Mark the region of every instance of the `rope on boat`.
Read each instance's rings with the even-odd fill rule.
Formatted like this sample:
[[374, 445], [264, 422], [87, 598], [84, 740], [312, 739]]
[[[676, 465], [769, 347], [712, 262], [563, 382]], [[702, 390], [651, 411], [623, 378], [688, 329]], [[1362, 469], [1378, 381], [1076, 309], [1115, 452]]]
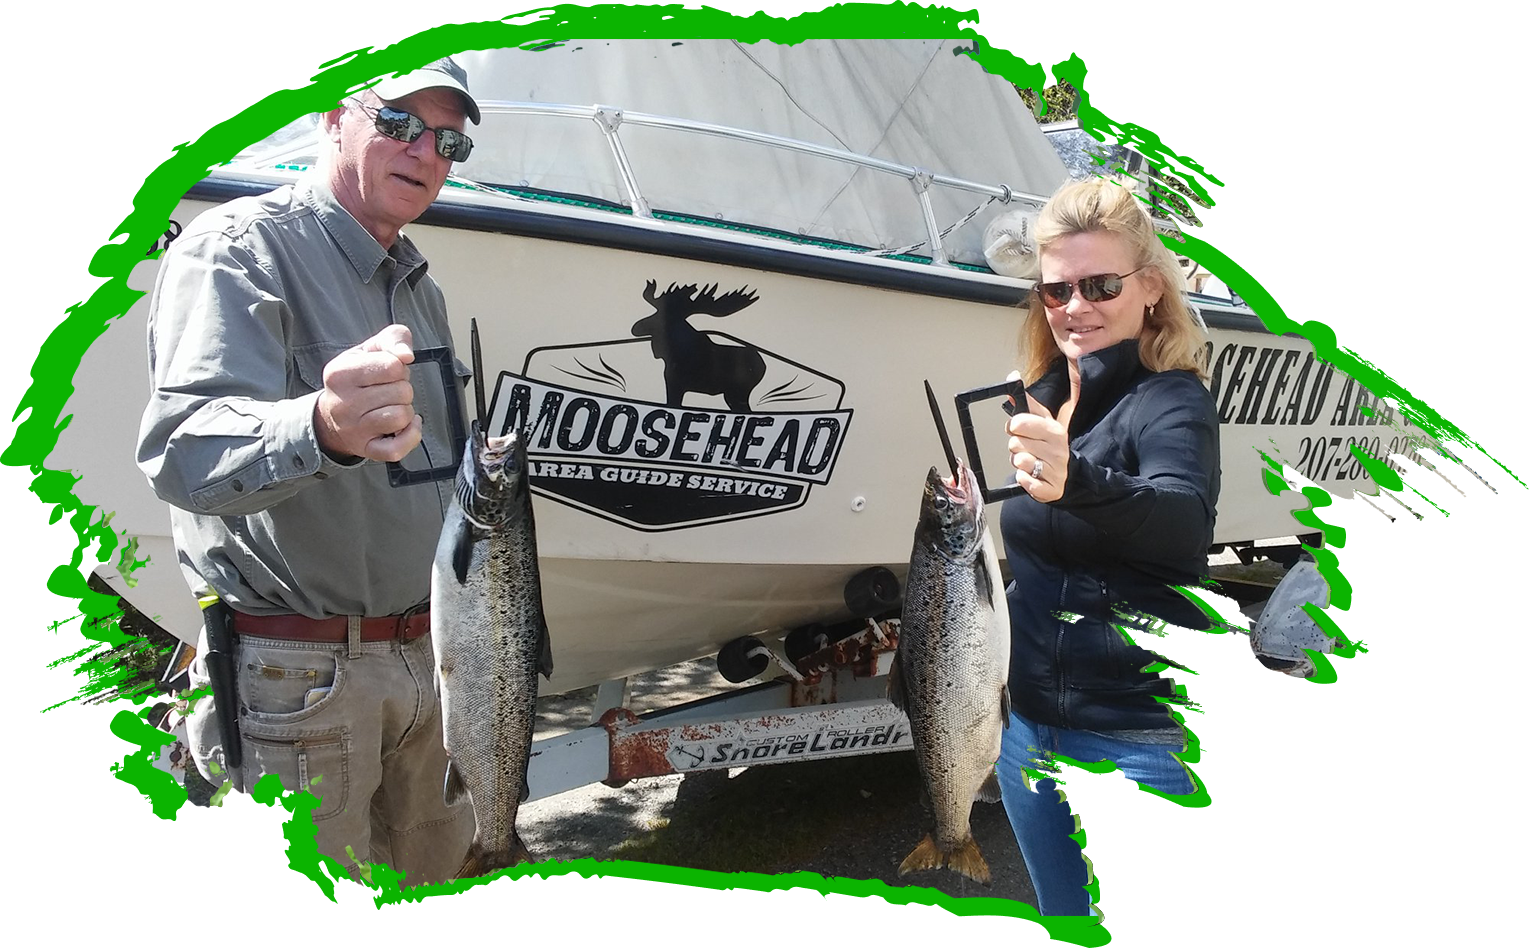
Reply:
[[[1001, 185], [1005, 192], [1001, 195], [994, 195], [972, 209], [961, 218], [940, 232], [939, 236], [942, 241], [956, 230], [968, 223], [995, 201], [1007, 204], [1016, 198], [1029, 202], [1025, 196], [1015, 194], [1005, 185]], [[900, 248], [885, 250], [857, 250], [851, 251], [871, 256], [884, 257], [904, 256], [927, 245], [930, 242], [926, 239]]]
[[470, 190], [491, 194], [502, 197], [508, 197], [522, 201], [531, 202], [533, 199], [517, 193], [506, 188], [486, 185], [465, 177], [454, 174], [448, 174], [448, 183]]
[[[942, 241], [957, 229], [968, 223], [991, 204], [1002, 199], [1006, 204], [1008, 199], [995, 195], [975, 207], [961, 218], [940, 232], [939, 236]], [[926, 239], [900, 248], [885, 250], [854, 250], [854, 252], [877, 257], [889, 257], [906, 255], [927, 245], [930, 242]]]

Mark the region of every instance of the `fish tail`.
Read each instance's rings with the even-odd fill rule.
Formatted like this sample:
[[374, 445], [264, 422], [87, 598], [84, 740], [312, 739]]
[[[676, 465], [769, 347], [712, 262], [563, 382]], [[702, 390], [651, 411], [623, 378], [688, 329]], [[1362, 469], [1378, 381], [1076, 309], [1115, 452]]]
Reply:
[[522, 863], [533, 863], [538, 861], [530, 852], [516, 832], [512, 830], [512, 836], [510, 850], [511, 865]]
[[951, 870], [984, 885], [991, 885], [991, 875], [989, 867], [974, 838], [969, 835], [946, 856], [946, 865]]
[[935, 843], [930, 835], [926, 835], [910, 854], [904, 859], [899, 868], [900, 876], [916, 871], [946, 867], [953, 871], [984, 885], [991, 885], [991, 875], [989, 867], [974, 839], [969, 835], [948, 852], [944, 851]]
[[934, 842], [931, 835], [926, 834], [919, 844], [914, 849], [901, 863], [898, 871], [900, 876], [916, 871], [937, 868], [945, 864], [945, 856], [939, 849]]
[[480, 864], [482, 854], [475, 845], [469, 849], [462, 866], [456, 874], [456, 879], [465, 879], [474, 878], [484, 874]]
[[516, 833], [512, 833], [510, 844], [505, 849], [492, 849], [482, 846], [476, 839], [469, 850], [462, 866], [457, 875], [458, 880], [488, 875], [499, 870], [525, 862], [536, 862]]

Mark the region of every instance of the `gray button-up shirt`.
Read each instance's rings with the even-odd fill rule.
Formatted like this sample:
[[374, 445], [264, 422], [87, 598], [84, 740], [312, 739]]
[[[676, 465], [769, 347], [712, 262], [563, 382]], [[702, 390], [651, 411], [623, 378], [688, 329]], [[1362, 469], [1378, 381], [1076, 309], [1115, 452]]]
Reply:
[[[141, 424], [137, 461], [158, 496], [172, 505], [173, 534], [182, 568], [193, 590], [215, 592], [237, 610], [256, 614], [299, 613], [314, 617], [394, 615], [428, 598], [431, 562], [452, 488], [450, 480], [393, 489], [383, 463], [339, 464], [320, 450], [312, 423], [324, 367], [333, 357], [396, 322], [412, 329], [414, 349], [451, 345], [443, 295], [415, 246], [403, 235], [386, 251], [335, 199], [326, 182], [315, 173], [292, 186], [225, 204], [198, 216], [172, 244], [161, 262], [149, 316], [149, 358], [154, 389]], [[423, 441], [403, 463], [412, 469], [454, 464], [444, 391], [434, 364], [411, 369], [415, 409], [423, 418]]]

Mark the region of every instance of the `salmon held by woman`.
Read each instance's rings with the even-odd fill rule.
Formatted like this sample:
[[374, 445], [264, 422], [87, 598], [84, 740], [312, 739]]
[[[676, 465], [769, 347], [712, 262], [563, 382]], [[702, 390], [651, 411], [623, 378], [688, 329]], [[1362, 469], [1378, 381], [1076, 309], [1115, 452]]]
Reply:
[[982, 496], [970, 469], [959, 460], [949, 482], [931, 467], [924, 490], [905, 592], [898, 648], [888, 679], [889, 699], [907, 714], [922, 784], [934, 818], [934, 828], [902, 862], [898, 874], [944, 866], [978, 882], [990, 884], [990, 870], [970, 832], [970, 810], [975, 798], [996, 803], [1000, 797], [994, 769], [1008, 712], [1009, 620], [995, 547], [986, 525]]

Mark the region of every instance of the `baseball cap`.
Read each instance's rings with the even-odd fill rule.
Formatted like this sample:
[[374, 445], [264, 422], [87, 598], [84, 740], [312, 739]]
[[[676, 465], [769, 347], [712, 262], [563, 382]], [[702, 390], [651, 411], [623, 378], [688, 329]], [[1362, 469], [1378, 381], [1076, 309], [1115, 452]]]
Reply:
[[393, 101], [423, 89], [440, 87], [452, 89], [461, 95], [467, 116], [475, 124], [482, 122], [479, 107], [469, 92], [465, 70], [448, 56], [404, 75], [384, 78], [372, 86], [372, 90], [384, 100]]

